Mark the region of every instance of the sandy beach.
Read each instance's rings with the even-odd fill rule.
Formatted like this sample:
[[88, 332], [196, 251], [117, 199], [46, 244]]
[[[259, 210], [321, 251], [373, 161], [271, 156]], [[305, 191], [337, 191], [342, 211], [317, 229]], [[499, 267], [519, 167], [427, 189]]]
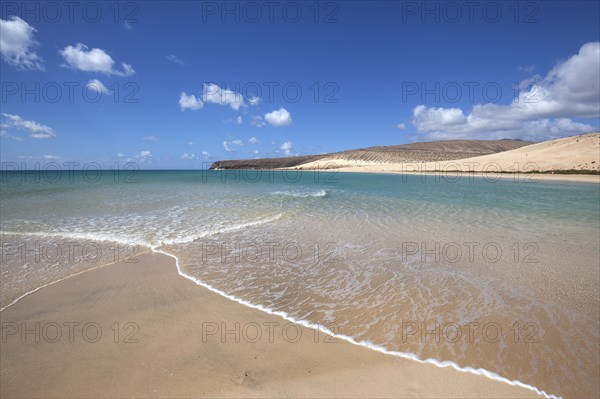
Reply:
[[534, 392], [480, 376], [387, 355], [332, 338], [321, 332], [291, 324], [282, 318], [243, 306], [197, 285], [179, 275], [173, 258], [153, 253], [139, 256], [139, 263], [116, 263], [74, 276], [41, 289], [1, 312], [2, 325], [1, 396], [5, 398], [22, 397], [336, 397], [514, 398], [538, 397]]
[[159, 398], [251, 398], [600, 399], [600, 17], [600, 1], [462, 1], [259, 1], [86, 1], [86, 2], [3, 1], [0, 10], [0, 339], [0, 399]]

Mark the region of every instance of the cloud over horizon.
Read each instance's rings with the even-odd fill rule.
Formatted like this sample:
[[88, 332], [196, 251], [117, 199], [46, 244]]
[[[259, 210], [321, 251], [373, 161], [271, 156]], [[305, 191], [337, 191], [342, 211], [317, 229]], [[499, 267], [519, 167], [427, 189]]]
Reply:
[[15, 136], [9, 137], [8, 130], [3, 129], [14, 129], [19, 131], [23, 131], [29, 134], [29, 137], [37, 139], [42, 139], [55, 138], [56, 135], [51, 127], [39, 123], [35, 121], [23, 119], [21, 116], [12, 114], [2, 113], [2, 121], [0, 125], [5, 133], [2, 135], [21, 141]]
[[518, 138], [539, 141], [576, 134], [593, 132], [599, 127], [575, 121], [571, 118], [600, 118], [600, 42], [590, 42], [583, 45], [578, 53], [559, 63], [543, 77], [537, 75], [527, 81], [535, 83], [524, 88], [509, 106], [490, 103], [474, 105], [468, 115], [460, 108], [431, 107], [421, 104], [413, 109], [412, 122], [416, 129], [417, 135], [432, 140], [459, 139], [485, 139]]

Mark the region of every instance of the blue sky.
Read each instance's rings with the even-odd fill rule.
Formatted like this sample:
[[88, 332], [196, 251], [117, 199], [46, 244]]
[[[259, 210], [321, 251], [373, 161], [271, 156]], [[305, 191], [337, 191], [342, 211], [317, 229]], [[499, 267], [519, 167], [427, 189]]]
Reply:
[[530, 2], [412, 2], [199, 2], [81, 2], [70, 8], [61, 2], [8, 2], [2, 2], [1, 123], [1, 158], [7, 162], [98, 162], [104, 165], [134, 161], [144, 168], [198, 168], [216, 160], [319, 153], [379, 145], [390, 145], [417, 141], [458, 138], [488, 139], [509, 138], [540, 140], [598, 130], [600, 107], [600, 12], [598, 1]]

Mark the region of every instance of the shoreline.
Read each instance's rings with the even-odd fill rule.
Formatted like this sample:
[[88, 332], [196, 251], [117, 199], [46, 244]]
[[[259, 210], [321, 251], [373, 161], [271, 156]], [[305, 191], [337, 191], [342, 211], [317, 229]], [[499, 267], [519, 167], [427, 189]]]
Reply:
[[[520, 182], [529, 183], [536, 183], [536, 180], [588, 183], [593, 183], [600, 184], [600, 175], [596, 174], [566, 174], [558, 173], [554, 174], [544, 173], [513, 173], [505, 172], [495, 173], [491, 172], [487, 173], [479, 172], [451, 171], [433, 171], [413, 172], [397, 170], [383, 170], [367, 169], [359, 167], [346, 167], [348, 168], [326, 169], [314, 169], [314, 171], [319, 172], [337, 171], [345, 173], [385, 174], [420, 176], [439, 176], [440, 179], [447, 179], [451, 181], [457, 178], [462, 179], [482, 178], [493, 182], [499, 179], [509, 179], [514, 180], [516, 176]], [[310, 169], [301, 169], [305, 171]]]
[[[161, 318], [156, 318], [156, 313], [166, 316], [177, 315], [186, 319], [190, 317], [206, 320], [201, 309], [195, 309], [201, 304], [210, 307], [212, 319], [223, 322], [223, 316], [234, 312], [247, 321], [266, 320], [271, 323], [281, 322], [281, 315], [270, 314], [258, 307], [241, 306], [214, 289], [198, 290], [198, 281], [187, 281], [179, 277], [194, 279], [181, 273], [174, 256], [157, 251], [139, 256], [141, 262], [136, 264], [112, 263], [64, 279], [30, 293], [1, 312], [3, 321], [19, 316], [15, 320], [34, 322], [32, 316], [44, 317], [78, 313], [81, 318], [92, 318], [102, 319], [101, 315], [111, 314], [113, 319], [123, 319], [122, 314], [134, 315], [139, 313], [131, 310], [132, 306], [146, 308], [144, 315], [152, 315], [152, 322], [139, 323], [140, 331], [144, 329], [156, 330], [156, 324], [161, 325]], [[345, 371], [326, 378], [315, 371], [309, 377], [305, 376], [298, 381], [294, 378], [282, 381], [277, 378], [267, 378], [258, 391], [242, 384], [242, 388], [230, 381], [219, 385], [217, 391], [205, 392], [207, 396], [221, 396], [217, 393], [229, 389], [232, 396], [244, 395], [249, 396], [312, 396], [322, 394], [322, 389], [311, 390], [316, 380], [330, 389], [328, 396], [354, 396], [358, 393], [363, 392], [362, 396], [373, 396], [373, 392], [380, 396], [416, 396], [416, 394], [429, 397], [450, 396], [455, 391], [447, 391], [456, 380], [462, 381], [456, 387], [456, 397], [464, 397], [468, 395], [494, 397], [502, 396], [523, 397], [539, 397], [531, 390], [521, 388], [484, 376], [466, 372], [459, 373], [447, 366], [443, 367], [412, 361], [395, 356], [387, 356], [374, 350], [369, 351], [352, 344], [338, 339], [335, 345], [315, 344], [312, 339], [314, 333], [307, 326], [296, 323], [307, 338], [290, 346], [290, 342], [276, 341], [263, 348], [267, 354], [275, 352], [279, 356], [284, 358], [310, 355], [304, 362], [314, 362], [313, 356], [323, 358], [313, 366], [327, 375], [327, 370], [336, 370], [341, 366], [347, 367], [346, 363], [333, 365], [328, 363], [337, 363], [338, 357], [351, 353], [363, 361], [373, 362], [377, 364], [377, 372], [359, 367]], [[19, 355], [19, 345], [23, 351], [24, 344], [10, 341], [2, 344], [7, 355], [2, 362], [3, 381], [12, 381], [13, 378], [6, 379], [6, 372], [11, 377], [29, 380], [28, 376], [22, 373], [21, 367], [27, 368], [24, 363], [6, 360]], [[147, 301], [156, 301], [156, 291], [166, 295], [169, 291], [164, 288], [170, 288], [175, 293], [180, 290], [186, 290], [190, 297], [182, 298], [183, 306], [193, 303], [194, 315], [179, 306], [169, 307], [169, 313], [161, 312], [161, 306], [148, 307]], [[78, 302], [76, 293], [80, 293], [82, 286], [90, 289], [94, 292], [113, 292], [112, 302], [119, 302], [91, 313], [87, 307], [91, 298], [83, 298]], [[233, 367], [243, 359], [236, 359], [240, 354], [236, 348], [241, 347], [251, 350], [253, 345], [249, 343], [215, 342], [204, 349], [221, 353], [226, 348], [236, 360], [228, 366]], [[433, 374], [440, 384], [432, 386], [428, 378], [423, 378], [418, 390], [406, 389], [412, 379], [404, 380], [407, 369], [416, 374], [411, 379], [417, 378], [424, 373], [428, 375]], [[384, 384], [372, 385], [367, 383], [356, 386], [356, 380], [363, 380], [366, 375], [377, 379], [383, 373], [402, 383], [389, 385]], [[113, 386], [112, 396], [123, 396], [124, 389], [131, 389], [129, 394], [147, 396], [146, 385], [142, 384], [135, 389], [126, 384], [119, 388]], [[74, 349], [88, 351], [97, 345], [80, 345], [64, 347], [59, 344], [58, 352], [65, 352], [64, 356], [67, 360]], [[122, 297], [129, 295], [130, 285], [139, 290], [149, 290], [153, 293], [145, 296], [146, 301], [136, 295], [125, 302]], [[177, 337], [188, 343], [182, 347], [184, 354], [190, 353], [188, 346], [196, 347], [199, 340], [199, 335], [194, 339], [188, 336]], [[198, 390], [186, 391], [191, 385], [202, 391], [209, 383], [198, 385], [198, 381], [187, 381], [187, 388], [175, 392], [191, 392], [193, 396], [198, 396]], [[262, 370], [271, 370], [264, 377], [279, 373], [281, 366], [275, 369], [269, 364], [261, 364]], [[56, 352], [56, 344], [40, 343], [40, 351]], [[120, 285], [112, 278], [124, 273], [126, 277]], [[59, 382], [46, 381], [56, 390], [60, 391]], [[126, 355], [117, 365], [129, 364], [130, 359]], [[74, 396], [87, 396], [85, 391], [78, 390]], [[103, 302], [102, 294], [97, 296], [93, 302]], [[158, 329], [159, 336], [170, 333]], [[33, 389], [30, 383], [19, 387]], [[140, 285], [139, 279], [146, 280], [148, 284]], [[113, 343], [108, 349], [115, 349], [119, 345]], [[30, 389], [25, 396], [35, 396]], [[172, 327], [181, 327], [181, 320]], [[37, 352], [33, 356], [36, 361], [40, 356]], [[326, 338], [326, 332], [321, 330], [322, 338]], [[220, 368], [227, 366], [217, 360]], [[175, 262], [177, 273], [173, 268], [171, 262]], [[69, 396], [64, 391], [58, 396]], [[191, 370], [178, 370], [185, 374]], [[170, 295], [161, 299], [167, 302]], [[122, 352], [116, 352], [115, 356], [120, 357]], [[138, 378], [148, 378], [147, 373]], [[51, 361], [41, 356], [42, 361]], [[197, 298], [205, 299], [198, 303]], [[88, 395], [98, 396], [97, 392]], [[346, 387], [340, 391], [339, 386]], [[114, 298], [115, 293], [120, 299]], [[266, 343], [258, 342], [259, 346]], [[12, 389], [20, 388], [13, 385]], [[51, 305], [63, 304], [57, 307]], [[241, 379], [247, 381], [247, 376]], [[3, 389], [7, 390], [5, 383]]]

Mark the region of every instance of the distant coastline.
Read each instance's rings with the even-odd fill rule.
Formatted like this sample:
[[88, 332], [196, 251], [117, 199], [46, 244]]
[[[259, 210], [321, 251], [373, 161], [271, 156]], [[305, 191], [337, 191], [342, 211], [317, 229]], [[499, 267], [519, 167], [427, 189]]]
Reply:
[[332, 170], [346, 172], [421, 174], [451, 174], [462, 173], [480, 176], [491, 176], [509, 178], [517, 175], [530, 175], [542, 179], [580, 181], [600, 183], [600, 161], [598, 157], [600, 150], [600, 133], [591, 133], [538, 143], [534, 143], [518, 140], [456, 140], [418, 143], [344, 151], [330, 154], [248, 160], [234, 160], [216, 161], [211, 166], [210, 170], [243, 169]]

